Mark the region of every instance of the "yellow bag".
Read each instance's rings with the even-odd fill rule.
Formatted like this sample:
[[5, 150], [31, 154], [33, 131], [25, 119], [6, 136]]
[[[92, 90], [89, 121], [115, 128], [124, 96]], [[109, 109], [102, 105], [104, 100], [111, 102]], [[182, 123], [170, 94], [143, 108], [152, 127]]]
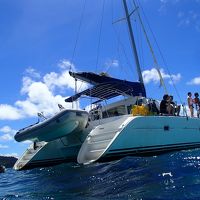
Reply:
[[139, 115], [144, 116], [149, 115], [149, 109], [146, 107], [142, 105], [143, 106], [135, 105], [132, 107], [132, 115], [135, 116]]

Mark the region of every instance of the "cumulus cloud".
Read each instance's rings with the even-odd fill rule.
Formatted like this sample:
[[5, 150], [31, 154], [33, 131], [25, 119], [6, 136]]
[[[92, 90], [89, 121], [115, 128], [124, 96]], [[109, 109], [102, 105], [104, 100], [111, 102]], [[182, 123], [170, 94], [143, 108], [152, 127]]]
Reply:
[[40, 78], [41, 77], [40, 73], [35, 70], [34, 68], [30, 67], [28, 67], [25, 72], [26, 72], [26, 74], [34, 78]]
[[5, 127], [0, 128], [0, 141], [9, 141], [14, 139], [14, 135], [17, 131], [8, 126], [3, 126]]
[[54, 95], [45, 83], [39, 82], [33, 82], [30, 86], [28, 91], [27, 92], [27, 99], [23, 101], [18, 101], [14, 104], [17, 106], [24, 112], [24, 115], [29, 116], [34, 116], [39, 112], [43, 112], [48, 115], [54, 114], [54, 113], [58, 111], [58, 107], [57, 104], [62, 104], [64, 107], [69, 108], [71, 107], [71, 104], [69, 104], [65, 103], [65, 97], [63, 97], [60, 95]]
[[[157, 69], [153, 68], [152, 69], [143, 71], [142, 74], [144, 81], [145, 84], [147, 84], [151, 82], [155, 83], [159, 83], [160, 81], [160, 80]], [[163, 79], [168, 80], [169, 84], [176, 83], [181, 79], [181, 75], [179, 72], [177, 75], [171, 74], [173, 75], [166, 74], [168, 73], [165, 73], [163, 69], [160, 69], [161, 74], [163, 78]]]
[[74, 64], [70, 62], [70, 61], [66, 59], [63, 59], [59, 61], [58, 65], [61, 69], [66, 70], [76, 71]]
[[186, 83], [189, 85], [200, 85], [200, 77], [196, 77], [192, 79], [192, 80]]
[[[45, 83], [50, 90], [53, 91], [54, 91], [56, 87], [57, 88], [64, 89], [62, 88], [74, 89], [75, 85], [74, 80], [74, 78], [70, 76], [67, 70], [65, 71], [64, 71], [60, 74], [53, 72], [50, 73], [45, 75], [43, 78], [44, 83]], [[78, 85], [80, 86], [80, 81], [78, 81]]]
[[30, 85], [34, 82], [30, 77], [26, 76], [22, 78], [22, 83], [21, 94], [26, 94], [28, 92]]
[[[60, 95], [68, 90], [66, 89], [75, 90], [75, 83], [73, 78], [69, 74], [69, 70], [76, 71], [75, 66], [69, 61], [64, 59], [59, 62], [58, 65], [61, 71], [57, 72], [52, 72], [48, 73], [42, 76], [33, 68], [29, 66], [26, 70], [25, 75], [22, 79], [22, 83], [21, 94], [25, 96], [25, 100], [17, 100], [14, 105], [10, 105], [4, 104], [0, 105], [0, 119], [5, 120], [15, 120], [20, 119], [26, 117], [36, 116], [38, 112], [43, 112], [47, 115], [51, 115], [58, 112], [58, 108], [57, 104], [61, 104], [67, 108], [71, 108], [71, 103], [67, 103], [63, 100], [65, 100], [66, 96], [62, 96]], [[77, 81], [77, 88], [81, 89], [85, 89], [87, 86], [87, 84], [79, 81]]]
[[13, 134], [17, 131], [8, 126], [3, 126], [5, 127], [0, 128], [0, 132]]
[[9, 134], [5, 134], [2, 136], [0, 136], [0, 140], [9, 141], [9, 140], [13, 140], [13, 137]]
[[4, 104], [0, 104], [0, 120], [6, 120], [6, 119], [10, 120], [14, 120], [19, 119], [23, 117], [23, 114], [21, 112], [21, 110], [20, 110], [16, 107], [10, 105]]

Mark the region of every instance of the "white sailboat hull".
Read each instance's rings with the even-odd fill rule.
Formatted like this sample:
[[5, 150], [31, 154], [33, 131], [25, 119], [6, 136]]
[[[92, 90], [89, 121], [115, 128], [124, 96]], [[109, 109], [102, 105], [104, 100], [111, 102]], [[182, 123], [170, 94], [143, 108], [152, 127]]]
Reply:
[[15, 170], [23, 170], [41, 167], [44, 167], [56, 165], [67, 162], [76, 162], [77, 155], [79, 150], [81, 146], [81, 143], [77, 141], [73, 144], [75, 145], [70, 145], [67, 143], [65, 138], [61, 138], [50, 142], [41, 142], [41, 143], [45, 143], [40, 146], [40, 143], [37, 144], [39, 146], [35, 149], [34, 150], [32, 143], [30, 146], [18, 160], [15, 164], [14, 167]]
[[172, 150], [186, 149], [191, 148], [200, 147], [200, 120], [197, 118], [192, 118], [169, 116], [146, 116], [141, 117], [135, 117], [121, 132], [118, 136], [113, 142], [105, 153], [105, 157], [121, 156], [126, 155], [144, 155], [151, 154], [160, 153]]
[[[169, 151], [200, 147], [200, 119], [196, 118], [192, 118], [169, 116], [127, 116], [122, 123], [117, 125], [117, 123], [113, 122], [115, 121], [103, 124], [98, 127], [99, 131], [93, 132], [90, 133], [83, 144], [79, 152], [78, 159], [79, 163], [87, 164], [98, 160], [101, 161], [117, 159], [118, 158], [129, 155], [152, 155]], [[107, 137], [107, 132], [112, 131], [113, 129], [112, 138]], [[102, 141], [107, 141], [107, 145], [105, 147], [105, 142]], [[100, 130], [106, 130], [105, 132]]]
[[41, 167], [68, 162], [77, 162], [83, 164], [88, 164], [97, 161], [105, 161], [114, 160], [125, 156], [138, 155], [153, 155], [175, 150], [180, 150], [200, 147], [200, 119], [196, 118], [192, 118], [169, 116], [139, 116], [126, 115], [122, 116], [112, 117], [98, 121], [94, 121], [90, 122], [90, 126], [86, 128], [82, 133], [74, 134], [69, 137], [65, 137], [49, 142], [42, 148], [21, 168], [16, 170]]

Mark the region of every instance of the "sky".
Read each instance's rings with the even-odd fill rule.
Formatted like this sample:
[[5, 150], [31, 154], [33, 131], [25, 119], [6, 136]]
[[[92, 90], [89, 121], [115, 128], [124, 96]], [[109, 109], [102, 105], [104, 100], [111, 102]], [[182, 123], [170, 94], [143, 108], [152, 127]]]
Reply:
[[[132, 81], [138, 81], [133, 56], [131, 50], [124, 15], [122, 0], [41, 0], [20, 0], [16, 1], [8, 0], [0, 0], [0, 92], [0, 155], [7, 155], [20, 156], [31, 142], [18, 143], [13, 139], [16, 131], [38, 121], [37, 112], [43, 112], [45, 116], [51, 116], [59, 111], [57, 104], [61, 104], [67, 108], [71, 108], [71, 104], [63, 102], [65, 98], [74, 94], [74, 80], [69, 75], [69, 70], [76, 71], [89, 71], [97, 73], [106, 72], [111, 76]], [[159, 68], [161, 72], [169, 93], [173, 95], [175, 100], [180, 103], [186, 102], [187, 92], [200, 92], [200, 59], [199, 55], [200, 49], [200, 0], [140, 0], [138, 9], [141, 15], [158, 62], [158, 67], [154, 63], [138, 20], [136, 12], [132, 14], [131, 18], [143, 76], [147, 92], [147, 96], [152, 98], [161, 99], [165, 92], [159, 83], [159, 78], [155, 68]], [[78, 87], [81, 91], [88, 86], [84, 83], [78, 81]], [[128, 0], [129, 10], [133, 10], [132, 0]], [[79, 107], [87, 106], [79, 103]]]

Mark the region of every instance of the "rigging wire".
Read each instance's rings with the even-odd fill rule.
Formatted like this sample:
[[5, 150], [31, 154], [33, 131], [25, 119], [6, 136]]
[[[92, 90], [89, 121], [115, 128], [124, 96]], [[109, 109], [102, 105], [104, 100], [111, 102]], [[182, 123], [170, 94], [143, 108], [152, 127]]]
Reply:
[[[82, 8], [81, 14], [80, 16], [80, 20], [77, 33], [76, 36], [76, 38], [72, 54], [70, 66], [69, 70], [71, 71], [72, 70], [72, 66], [74, 61], [76, 51], [79, 38], [81, 29], [84, 16], [86, 4], [86, 0], [84, 0], [84, 2]], [[75, 94], [78, 92], [77, 87], [77, 80], [75, 77], [75, 86], [74, 90]], [[76, 110], [78, 107], [77, 101], [76, 100], [75, 104]], [[82, 88], [83, 81], [80, 85], [79, 90], [81, 86]], [[74, 106], [72, 101], [72, 103], [72, 109]]]
[[[135, 24], [138, 26], [136, 26], [138, 34], [138, 46], [139, 46], [138, 51], [139, 51], [138, 53], [140, 57], [141, 67], [144, 66], [144, 52], [143, 45], [143, 41], [142, 37], [139, 37], [140, 36], [142, 35], [142, 29], [141, 25], [140, 25], [137, 23]], [[132, 1], [130, 2], [132, 7], [133, 7], [133, 10], [130, 15], [131, 15], [138, 9], [136, 8], [135, 8], [134, 4]], [[136, 19], [135, 22], [137, 22], [137, 21]]]
[[95, 68], [95, 72], [97, 72], [97, 68], [99, 60], [100, 45], [101, 41], [102, 29], [103, 24], [104, 12], [105, 4], [105, 0], [103, 2], [102, 12], [100, 24], [100, 29], [98, 41], [97, 51], [97, 55]]
[[[143, 63], [142, 48], [142, 37], [140, 37], [142, 34], [142, 30], [140, 29], [142, 29], [140, 25], [140, 24], [137, 23], [136, 19], [134, 19], [135, 25], [136, 38], [137, 36], [136, 42], [138, 46], [138, 54], [140, 62], [140, 67], [142, 71], [143, 69], [142, 65], [143, 66], [144, 66]], [[136, 9], [135, 7], [135, 13], [136, 11], [137, 7]]]
[[129, 31], [129, 35], [131, 43], [132, 53], [133, 54], [136, 66], [137, 73], [138, 75], [139, 81], [141, 84], [145, 84], [144, 83], [141, 70], [140, 65], [139, 58], [138, 58], [136, 46], [133, 32], [131, 23], [130, 19], [131, 13], [130, 15], [126, 0], [123, 0], [123, 3], [126, 16], [126, 21], [128, 26], [127, 26]]
[[[114, 26], [113, 27], [113, 28], [116, 34], [119, 45], [120, 46], [121, 46], [122, 53], [124, 54], [125, 59], [128, 66], [131, 66], [131, 63], [125, 50], [125, 48], [120, 38], [120, 34], [119, 34]], [[125, 69], [124, 67], [124, 71], [125, 71], [128, 76], [129, 74]], [[119, 50], [118, 51], [120, 54]], [[131, 69], [132, 71], [132, 68]]]
[[[151, 53], [153, 57], [154, 63], [159, 76], [161, 85], [163, 86], [166, 94], [168, 94], [168, 92], [165, 84], [160, 71], [158, 67], [158, 63], [154, 52], [149, 39], [143, 23], [139, 12], [138, 13], [138, 9], [136, 9], [137, 14], [142, 27], [142, 29], [144, 33], [145, 37], [147, 41], [147, 43], [150, 49]], [[133, 5], [134, 3], [135, 8], [137, 8], [137, 6], [135, 2], [135, 0], [133, 0]]]
[[74, 61], [74, 59], [76, 51], [79, 38], [81, 28], [83, 20], [83, 18], [85, 11], [86, 4], [86, 0], [84, 0], [84, 1], [81, 14], [80, 19], [80, 23], [79, 24], [77, 33], [74, 47], [71, 59], [70, 72], [72, 69], [72, 64]]
[[161, 59], [162, 59], [166, 69], [170, 76], [170, 79], [177, 95], [179, 100], [182, 105], [183, 105], [183, 102], [181, 98], [180, 93], [179, 93], [177, 88], [176, 87], [172, 78], [172, 75], [169, 69], [163, 54], [155, 36], [155, 35], [152, 30], [150, 24], [144, 11], [140, 3], [139, 4], [139, 0], [138, 3], [140, 7], [146, 21], [149, 29], [152, 35], [156, 45], [158, 49], [159, 53], [161, 57]]
[[[120, 69], [119, 72], [121, 75], [121, 71], [123, 74], [124, 70], [123, 72], [121, 64], [122, 62], [120, 52], [120, 45], [117, 37], [116, 37], [117, 45], [117, 49], [116, 58], [118, 58], [120, 65], [119, 64]], [[116, 36], [116, 34], [114, 26], [114, 10], [113, 1], [111, 1], [111, 22], [113, 30], [115, 34], [114, 35]]]
[[[131, 44], [131, 37], [127, 37], [129, 38], [129, 44]], [[127, 35], [129, 35], [129, 33], [128, 26], [126, 30], [127, 30]], [[131, 66], [131, 65], [130, 64], [130, 66]], [[141, 66], [140, 65], [140, 67], [141, 67]]]
[[[109, 63], [106, 64], [105, 70], [103, 70], [103, 72], [106, 71], [104, 72], [108, 74], [108, 72], [112, 66], [113, 62], [113, 61], [117, 60], [114, 58], [118, 58], [117, 62], [118, 60], [118, 63], [120, 59], [118, 57], [118, 51], [119, 45], [117, 39], [116, 42], [116, 50], [115, 48], [116, 52], [113, 54], [115, 54]], [[113, 26], [114, 16], [114, 10], [113, 1], [109, 1], [111, 2], [110, 6], [111, 10], [110, 14], [111, 12], [111, 23]], [[123, 71], [120, 70], [117, 70], [119, 74]], [[121, 70], [121, 67], [120, 68]]]
[[[125, 49], [125, 47], [121, 39], [120, 34], [116, 27], [115, 26], [114, 16], [113, 12], [114, 14], [113, 9], [114, 11], [113, 7], [114, 7], [112, 3], [112, 25], [118, 44], [118, 48], [117, 49], [118, 55], [121, 61], [122, 64], [121, 55], [120, 57], [121, 52], [120, 54], [120, 48], [122, 53], [123, 54], [127, 65], [130, 66], [131, 66], [131, 62], [130, 59], [129, 59]], [[126, 76], [130, 77], [130, 72], [129, 74], [125, 67], [123, 69], [121, 65], [120, 66], [121, 70], [124, 71], [125, 75], [126, 73]], [[132, 73], [134, 74], [133, 68], [130, 68], [131, 72]], [[118, 20], [117, 23], [121, 22], [123, 20]]]

